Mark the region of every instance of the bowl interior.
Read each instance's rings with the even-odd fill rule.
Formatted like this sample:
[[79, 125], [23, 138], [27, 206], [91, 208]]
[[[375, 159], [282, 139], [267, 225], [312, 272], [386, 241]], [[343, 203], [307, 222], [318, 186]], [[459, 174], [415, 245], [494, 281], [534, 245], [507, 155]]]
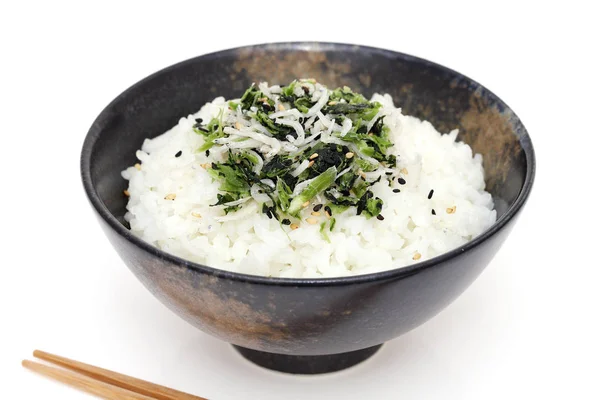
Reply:
[[121, 221], [125, 211], [126, 199], [122, 194], [128, 183], [121, 178], [120, 171], [136, 162], [135, 151], [140, 148], [144, 138], [157, 136], [176, 124], [180, 117], [196, 112], [202, 105], [218, 96], [229, 98], [240, 97], [247, 86], [254, 82], [265, 80], [273, 84], [286, 84], [296, 78], [314, 78], [330, 87], [346, 85], [368, 97], [377, 92], [390, 94], [403, 113], [428, 120], [440, 131], [446, 133], [456, 128], [460, 130], [459, 139], [469, 144], [474, 151], [483, 155], [487, 189], [493, 194], [499, 220], [516, 201], [525, 184], [528, 171], [533, 161], [533, 152], [528, 135], [517, 117], [500, 99], [477, 83], [452, 70], [424, 60], [386, 50], [348, 45], [313, 43], [282, 43], [228, 50], [195, 58], [162, 70], [138, 83], [119, 96], [102, 112], [91, 128], [84, 146], [83, 169], [87, 167], [96, 193], [112, 215]]

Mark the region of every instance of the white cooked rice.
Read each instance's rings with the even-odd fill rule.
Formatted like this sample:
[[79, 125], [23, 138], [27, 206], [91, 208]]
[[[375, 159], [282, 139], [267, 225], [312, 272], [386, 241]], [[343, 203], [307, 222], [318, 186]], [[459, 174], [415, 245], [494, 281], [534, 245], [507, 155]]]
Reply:
[[[219, 183], [213, 180], [202, 166], [213, 161], [214, 156], [195, 152], [204, 142], [204, 138], [193, 131], [195, 118], [209, 120], [221, 111], [228, 112], [225, 99], [220, 97], [207, 104], [197, 113], [181, 119], [177, 125], [162, 135], [145, 141], [136, 155], [142, 167], [129, 167], [121, 175], [129, 181], [128, 191], [130, 195], [125, 218], [130, 224], [132, 232], [144, 240], [171, 254], [216, 268], [255, 275], [295, 278], [339, 277], [389, 270], [422, 261], [461, 246], [491, 226], [497, 217], [491, 196], [485, 189], [481, 154], [474, 154], [467, 144], [456, 141], [458, 131], [440, 135], [429, 122], [403, 115], [394, 105], [390, 96], [375, 94], [372, 99], [383, 104], [384, 123], [390, 127], [389, 137], [394, 143], [391, 153], [397, 155], [400, 175], [406, 179], [405, 185], [383, 179], [372, 187], [373, 193], [383, 200], [382, 220], [357, 215], [354, 207], [337, 216], [334, 230], [328, 233], [329, 242], [325, 241], [319, 231], [319, 224], [302, 223], [297, 230], [283, 229], [277, 220], [268, 218], [251, 198], [240, 211], [225, 215], [222, 208], [209, 206], [216, 203]], [[300, 213], [303, 221], [310, 217], [313, 204], [319, 204], [318, 198]], [[427, 195], [433, 188], [434, 194], [430, 200]], [[402, 189], [398, 194], [392, 191], [397, 188]]]

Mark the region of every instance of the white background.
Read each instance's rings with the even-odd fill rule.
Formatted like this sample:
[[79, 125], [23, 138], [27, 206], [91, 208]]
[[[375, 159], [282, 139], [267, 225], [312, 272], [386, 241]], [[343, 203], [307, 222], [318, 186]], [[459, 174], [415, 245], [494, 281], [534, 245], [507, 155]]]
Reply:
[[[2, 398], [29, 399], [84, 399], [86, 395], [23, 370], [19, 364], [35, 347], [214, 399], [339, 399], [392, 398], [414, 399], [599, 398], [600, 278], [598, 218], [600, 81], [598, 12], [589, 4], [570, 1], [558, 6], [503, 2], [394, 3], [393, 9], [374, 1], [353, 4], [282, 0], [234, 2], [164, 2], [159, 6], [121, 2], [2, 2], [0, 9], [0, 172], [1, 176], [0, 371]], [[159, 303], [131, 274], [104, 238], [83, 193], [79, 175], [79, 152], [88, 127], [105, 105], [127, 87], [156, 70], [194, 56], [239, 45], [288, 40], [315, 40], [357, 43], [392, 49], [426, 58], [462, 72], [494, 91], [516, 111], [530, 132], [538, 156], [538, 174], [531, 198], [510, 238], [483, 274], [456, 302], [423, 326], [386, 344], [373, 358], [352, 369], [326, 376], [298, 377], [269, 372], [244, 361], [230, 346], [191, 327]]]

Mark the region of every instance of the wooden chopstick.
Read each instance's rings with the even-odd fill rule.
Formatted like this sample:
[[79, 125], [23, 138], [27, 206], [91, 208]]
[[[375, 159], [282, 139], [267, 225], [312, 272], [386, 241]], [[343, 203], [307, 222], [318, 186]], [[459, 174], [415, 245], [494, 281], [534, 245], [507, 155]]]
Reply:
[[[37, 358], [73, 371], [77, 373], [61, 370], [41, 364], [25, 360], [22, 365], [26, 367], [87, 391], [90, 388], [91, 382], [104, 390], [106, 386], [123, 391], [131, 396], [143, 396], [141, 397], [108, 397], [103, 397], [107, 399], [144, 399], [167, 400], [207, 400], [207, 399], [182, 392], [166, 387], [101, 368], [38, 350], [34, 350], [33, 356]], [[77, 375], [80, 379], [85, 378], [86, 385], [77, 385], [76, 380], [72, 377]], [[64, 374], [58, 374], [56, 370], [64, 372]], [[104, 395], [97, 393], [93, 393], [102, 397]]]
[[100, 382], [86, 376], [65, 370], [28, 360], [23, 360], [22, 363], [24, 367], [84, 391], [102, 398], [110, 400], [153, 400], [153, 398], [126, 390], [103, 382]]

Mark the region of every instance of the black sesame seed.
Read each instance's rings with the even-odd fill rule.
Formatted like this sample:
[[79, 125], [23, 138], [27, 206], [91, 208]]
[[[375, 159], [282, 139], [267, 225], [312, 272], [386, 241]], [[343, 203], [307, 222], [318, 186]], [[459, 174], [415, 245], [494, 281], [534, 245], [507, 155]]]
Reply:
[[176, 158], [180, 157], [182, 155], [182, 151], [180, 151], [182, 150], [178, 151], [175, 155]]
[[431, 210], [432, 215], [436, 215], [436, 213], [434, 209]]
[[403, 178], [398, 178], [398, 183], [402, 185], [406, 184], [406, 180]]
[[380, 213], [378, 216], [377, 214], [377, 219], [381, 221], [385, 220], [384, 219], [384, 218]]
[[330, 215], [332, 215], [332, 211], [330, 207], [329, 206], [325, 206], [324, 210]]
[[273, 217], [273, 216], [270, 209], [266, 209], [265, 212], [265, 213], [268, 217], [270, 219], [274, 218]]
[[384, 174], [388, 175], [392, 175], [393, 172], [387, 172]]
[[263, 103], [262, 106], [262, 108], [266, 111], [273, 111], [274, 109], [271, 105], [267, 103]]
[[313, 211], [316, 212], [320, 211], [323, 206], [322, 204], [319, 204], [313, 207]]
[[400, 193], [400, 189], [395, 188], [394, 190], [393, 188], [393, 192], [396, 193]]
[[205, 156], [207, 156], [207, 158], [210, 154], [210, 150], [206, 150], [205, 152]]
[[291, 223], [292, 222], [288, 219], [284, 219], [280, 222], [284, 225], [290, 225]]
[[432, 191], [431, 189], [428, 195], [428, 199], [431, 199], [434, 193], [434, 192], [433, 188]]
[[203, 120], [202, 118], [197, 118], [195, 119], [196, 123], [201, 124], [202, 124]]

